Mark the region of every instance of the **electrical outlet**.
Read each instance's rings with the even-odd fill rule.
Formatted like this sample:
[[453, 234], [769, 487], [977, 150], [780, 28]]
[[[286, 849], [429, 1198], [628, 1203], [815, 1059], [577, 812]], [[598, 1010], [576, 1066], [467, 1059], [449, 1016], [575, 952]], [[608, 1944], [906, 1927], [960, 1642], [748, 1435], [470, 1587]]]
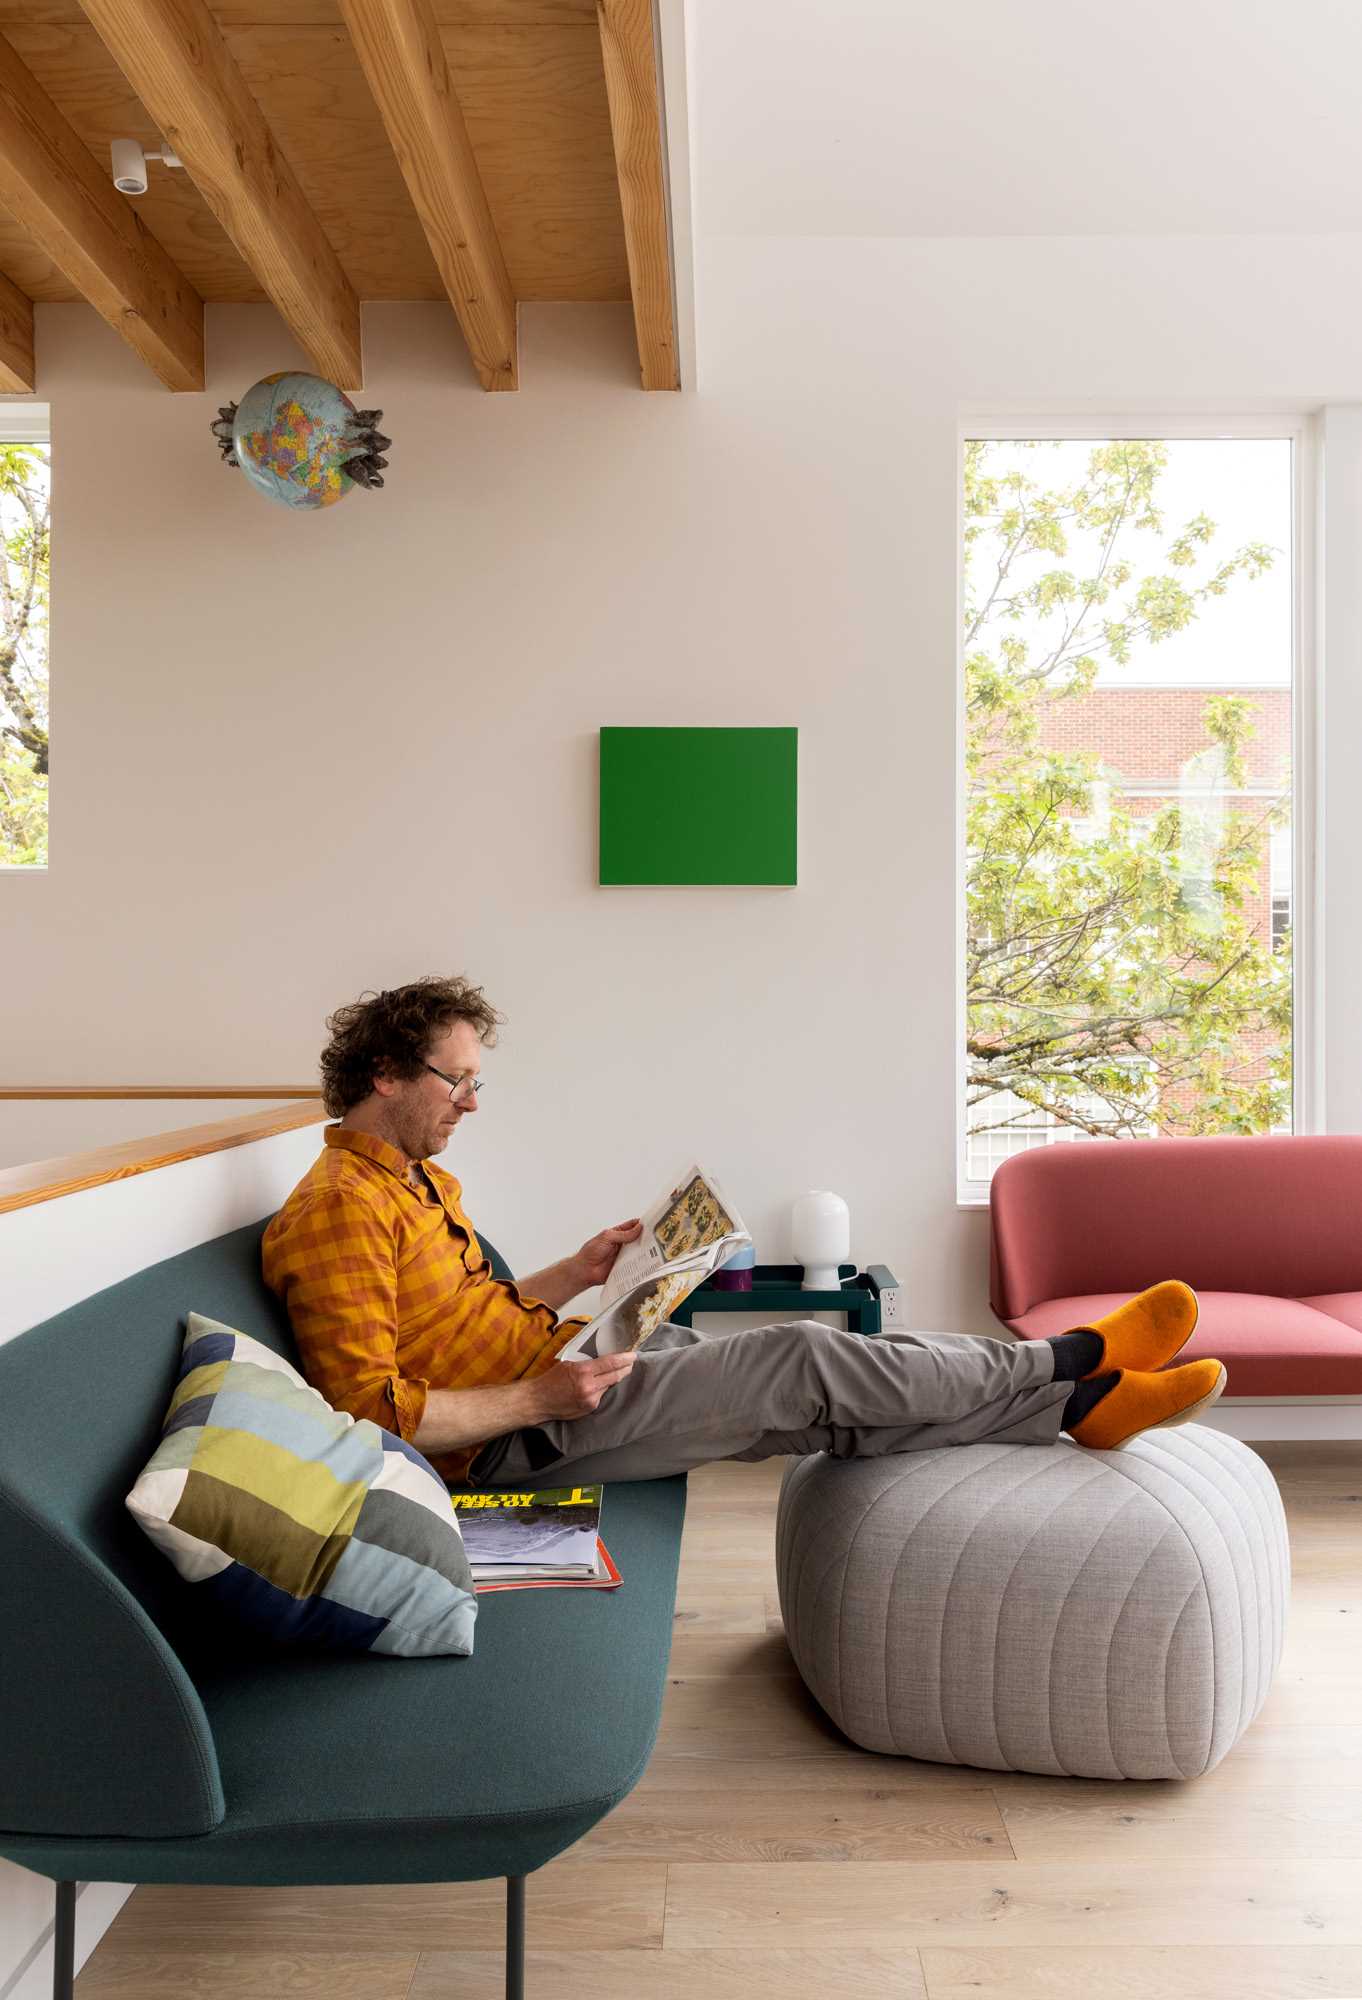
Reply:
[[901, 1286], [895, 1285], [883, 1288], [879, 1294], [882, 1326], [897, 1326], [902, 1325]]

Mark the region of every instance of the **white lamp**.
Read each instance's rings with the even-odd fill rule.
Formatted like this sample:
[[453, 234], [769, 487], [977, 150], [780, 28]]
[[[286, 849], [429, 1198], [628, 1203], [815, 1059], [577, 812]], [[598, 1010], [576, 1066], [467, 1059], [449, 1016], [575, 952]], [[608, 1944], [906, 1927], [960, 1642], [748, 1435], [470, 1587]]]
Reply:
[[160, 150], [148, 151], [137, 140], [128, 138], [114, 138], [110, 144], [112, 177], [115, 187], [124, 194], [139, 196], [147, 192], [148, 182], [146, 163], [150, 160], [157, 160], [169, 167], [180, 168], [183, 163], [173, 149], [163, 146]]
[[838, 1266], [850, 1258], [850, 1226], [848, 1205], [841, 1197], [829, 1190], [808, 1191], [793, 1204], [791, 1224], [792, 1249], [796, 1260], [804, 1267], [801, 1288], [812, 1291], [839, 1290], [842, 1283]]

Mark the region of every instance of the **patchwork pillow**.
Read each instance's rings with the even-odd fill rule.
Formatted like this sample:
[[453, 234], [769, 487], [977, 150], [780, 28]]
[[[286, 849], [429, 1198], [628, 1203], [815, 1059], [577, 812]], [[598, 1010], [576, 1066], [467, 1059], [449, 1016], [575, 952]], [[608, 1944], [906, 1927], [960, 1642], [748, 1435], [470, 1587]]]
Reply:
[[377, 1425], [334, 1410], [285, 1360], [262, 1343], [208, 1318], [190, 1313], [177, 1388], [171, 1400], [159, 1445], [125, 1500], [138, 1523], [203, 1597], [273, 1638], [342, 1650], [408, 1655], [472, 1654], [477, 1601], [461, 1534], [444, 1482], [419, 1451]]

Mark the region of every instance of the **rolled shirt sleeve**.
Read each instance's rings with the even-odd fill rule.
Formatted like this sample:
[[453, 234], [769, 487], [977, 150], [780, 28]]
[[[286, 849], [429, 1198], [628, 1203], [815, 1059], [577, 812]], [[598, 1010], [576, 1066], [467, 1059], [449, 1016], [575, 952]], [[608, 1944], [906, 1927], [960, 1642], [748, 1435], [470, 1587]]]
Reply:
[[404, 1376], [399, 1365], [397, 1247], [390, 1218], [357, 1187], [321, 1189], [293, 1205], [268, 1234], [265, 1247], [265, 1276], [287, 1307], [305, 1376], [329, 1403], [359, 1419], [367, 1419], [411, 1442], [423, 1419], [429, 1386], [428, 1378]]

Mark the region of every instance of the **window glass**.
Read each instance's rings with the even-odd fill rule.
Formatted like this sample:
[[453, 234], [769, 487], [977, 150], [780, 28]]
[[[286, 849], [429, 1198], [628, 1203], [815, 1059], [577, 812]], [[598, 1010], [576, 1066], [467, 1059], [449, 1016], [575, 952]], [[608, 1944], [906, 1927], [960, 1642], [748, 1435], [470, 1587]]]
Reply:
[[1010, 1153], [1069, 1139], [1290, 1130], [1292, 1093], [1291, 911], [1293, 598], [1292, 445], [1290, 439], [979, 439], [965, 443], [964, 596], [966, 851], [966, 1179], [983, 1183]]
[[0, 535], [3, 539], [3, 560], [0, 564], [0, 867], [39, 868], [46, 866], [48, 843], [48, 640], [49, 452], [45, 443], [0, 441]]

